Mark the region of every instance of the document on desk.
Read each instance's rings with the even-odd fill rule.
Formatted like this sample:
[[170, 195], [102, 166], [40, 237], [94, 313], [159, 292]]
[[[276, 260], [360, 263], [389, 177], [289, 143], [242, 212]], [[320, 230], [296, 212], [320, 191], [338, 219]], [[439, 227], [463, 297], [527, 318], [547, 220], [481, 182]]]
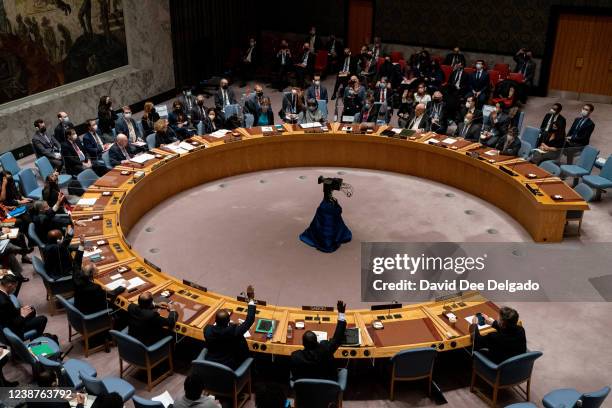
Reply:
[[81, 198], [77, 203], [78, 206], [86, 207], [87, 206], [92, 206], [96, 204], [97, 198], [93, 197], [95, 198]]
[[180, 144], [173, 143], [173, 144], [164, 145], [166, 146], [164, 147], [175, 153], [179, 154], [183, 154], [189, 152], [178, 145]]
[[262, 132], [272, 132], [274, 131], [273, 127], [269, 126], [262, 126], [261, 128]]
[[491, 156], [496, 156], [498, 155], [498, 151], [496, 150], [491, 150], [484, 153], [485, 154]]
[[130, 159], [130, 161], [138, 164], [142, 164], [145, 163], [145, 162], [155, 158], [155, 156], [147, 153], [143, 153], [138, 155], [137, 155]]
[[[474, 315], [469, 316], [465, 317], [465, 319], [471, 326]], [[491, 327], [490, 325], [486, 324], [484, 325], [478, 325], [478, 327], [480, 330], [485, 329]]]
[[395, 134], [399, 134], [401, 133], [403, 129], [401, 128], [393, 128], [391, 129]]
[[210, 136], [217, 138], [221, 138], [225, 136], [230, 131], [225, 129], [220, 129], [210, 134]]
[[92, 250], [88, 251], [84, 251], [83, 256], [84, 258], [88, 258], [101, 253], [102, 251], [102, 250], [96, 247], [93, 247]]
[[457, 140], [453, 138], [449, 138], [451, 137], [447, 138], [443, 140], [442, 139], [442, 143], [449, 144], [454, 144]]
[[305, 123], [299, 125], [302, 129], [315, 128], [319, 127], [319, 128], [323, 125], [319, 122], [313, 122], [309, 123]]
[[327, 332], [319, 331], [313, 331], [313, 332], [316, 336], [317, 337], [317, 341], [320, 342], [324, 340], [327, 340], [328, 334], [327, 336]]
[[127, 285], [127, 281], [126, 283], [125, 279], [117, 279], [105, 285], [106, 288], [111, 291], [114, 290], [120, 286], [124, 286], [125, 288]]
[[344, 115], [341, 120], [343, 122], [348, 123], [346, 122], [350, 123], [354, 122], [354, 116]]
[[191, 151], [195, 149], [195, 147], [194, 146], [190, 144], [185, 142], [181, 142], [179, 145], [179, 147], [188, 151]]
[[244, 337], [246, 338], [250, 338], [251, 336], [250, 330], [249, 332], [248, 330], [244, 333]]
[[144, 280], [139, 277], [135, 277], [126, 282], [128, 283], [127, 291], [128, 289], [128, 291], [132, 289], [142, 285], [146, 283]]
[[159, 395], [152, 398], [151, 397], [152, 401], [156, 401], [162, 403], [164, 406], [164, 408], [168, 408], [169, 405], [174, 404], [174, 401], [172, 397], [167, 390], [165, 392]]

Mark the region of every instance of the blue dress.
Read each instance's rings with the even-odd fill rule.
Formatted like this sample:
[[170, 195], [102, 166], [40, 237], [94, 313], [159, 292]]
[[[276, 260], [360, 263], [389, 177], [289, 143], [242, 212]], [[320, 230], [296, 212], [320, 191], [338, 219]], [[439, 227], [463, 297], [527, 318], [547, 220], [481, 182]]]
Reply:
[[301, 241], [323, 252], [333, 252], [339, 248], [341, 244], [351, 241], [352, 237], [352, 233], [345, 224], [341, 216], [342, 210], [341, 206], [334, 200], [330, 200], [324, 199], [317, 209], [314, 217], [310, 225], [299, 237]]

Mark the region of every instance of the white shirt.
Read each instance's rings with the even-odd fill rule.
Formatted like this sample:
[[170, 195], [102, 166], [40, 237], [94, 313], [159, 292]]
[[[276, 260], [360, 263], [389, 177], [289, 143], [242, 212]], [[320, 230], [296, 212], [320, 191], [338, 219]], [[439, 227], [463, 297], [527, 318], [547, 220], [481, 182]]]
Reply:
[[412, 130], [418, 130], [421, 121], [424, 116], [424, 114], [414, 118], [412, 126], [409, 128]]

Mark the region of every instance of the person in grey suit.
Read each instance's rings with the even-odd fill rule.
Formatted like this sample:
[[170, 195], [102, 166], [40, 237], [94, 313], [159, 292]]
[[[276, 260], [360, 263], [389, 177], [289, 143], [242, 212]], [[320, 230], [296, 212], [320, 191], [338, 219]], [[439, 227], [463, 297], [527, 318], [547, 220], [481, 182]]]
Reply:
[[123, 115], [116, 120], [115, 125], [115, 129], [117, 134], [125, 134], [128, 138], [131, 143], [135, 143], [139, 141], [144, 143], [144, 139], [140, 129], [137, 125], [135, 121], [132, 117], [131, 107], [127, 106], [122, 107]]
[[468, 112], [465, 116], [464, 121], [459, 124], [455, 132], [454, 136], [459, 137], [476, 142], [479, 141], [480, 134], [481, 130], [481, 124], [477, 122], [474, 122], [474, 113]]
[[48, 135], [46, 126], [42, 119], [36, 119], [34, 125], [36, 131], [32, 138], [32, 145], [37, 158], [47, 157], [54, 168], [59, 171], [62, 168], [63, 164], [61, 153], [61, 148], [60, 144], [53, 135]]

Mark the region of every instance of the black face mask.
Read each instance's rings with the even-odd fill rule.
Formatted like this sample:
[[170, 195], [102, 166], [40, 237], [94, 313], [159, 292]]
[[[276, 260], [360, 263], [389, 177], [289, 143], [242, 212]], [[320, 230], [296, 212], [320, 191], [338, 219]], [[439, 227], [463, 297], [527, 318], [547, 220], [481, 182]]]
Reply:
[[228, 88], [228, 84], [226, 84], [222, 85], [223, 90], [224, 89], [227, 89]]
[[45, 126], [41, 126], [43, 127], [39, 127], [39, 132], [41, 133], [45, 133], [47, 129], [46, 128]]
[[257, 97], [262, 97], [263, 95], [263, 91], [258, 91], [260, 92], [256, 92]]
[[433, 101], [436, 103], [438, 103], [442, 101], [442, 99], [440, 98], [433, 98]]

